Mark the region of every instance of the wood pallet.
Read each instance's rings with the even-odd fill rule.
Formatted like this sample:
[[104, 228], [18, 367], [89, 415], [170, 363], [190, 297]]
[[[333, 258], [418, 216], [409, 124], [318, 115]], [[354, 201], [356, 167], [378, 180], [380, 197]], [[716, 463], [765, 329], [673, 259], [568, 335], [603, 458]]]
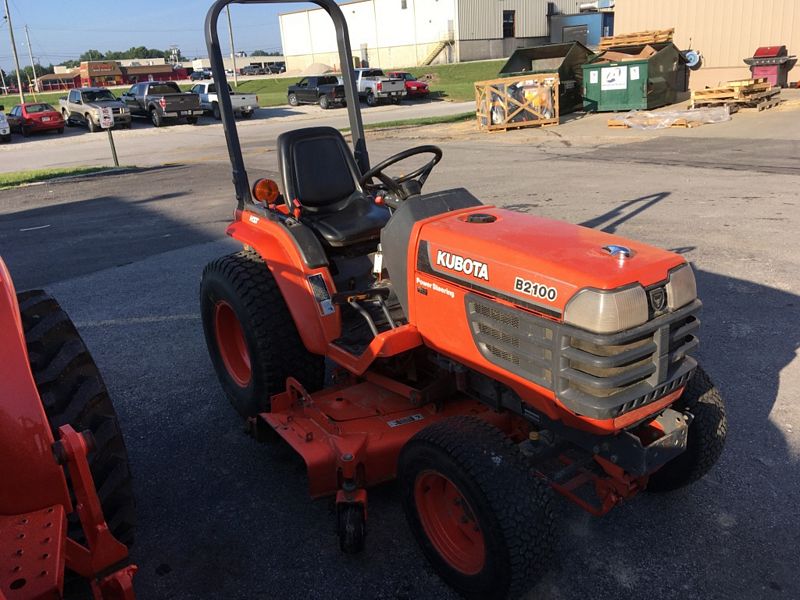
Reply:
[[502, 131], [524, 127], [556, 125], [559, 123], [559, 75], [554, 74], [532, 74], [475, 82], [476, 102], [476, 116], [479, 130], [487, 131]]
[[735, 113], [735, 109], [751, 107], [763, 110], [779, 104], [780, 100], [774, 101], [774, 97], [780, 93], [780, 88], [772, 86], [766, 79], [756, 79], [731, 81], [717, 87], [692, 91], [690, 108], [706, 106], [729, 106]]
[[599, 46], [599, 50], [605, 50], [616, 47], [648, 44], [669, 42], [673, 39], [674, 28], [663, 30], [655, 30], [616, 35], [611, 37], [602, 37]]
[[[671, 128], [693, 128], [701, 126], [702, 122], [688, 120], [684, 118], [680, 118], [668, 126]], [[609, 118], [606, 125], [610, 128], [621, 128], [626, 129], [631, 127], [624, 119], [618, 118]], [[658, 123], [659, 119], [649, 119], [643, 124], [649, 124], [649, 122]]]

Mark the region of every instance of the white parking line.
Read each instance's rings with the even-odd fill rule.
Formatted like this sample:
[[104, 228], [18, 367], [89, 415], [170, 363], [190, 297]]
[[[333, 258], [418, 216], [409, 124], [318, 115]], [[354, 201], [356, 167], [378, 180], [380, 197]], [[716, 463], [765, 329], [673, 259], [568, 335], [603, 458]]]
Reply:
[[77, 328], [107, 327], [154, 323], [200, 319], [200, 314], [189, 313], [187, 314], [168, 315], [162, 316], [138, 317], [78, 322], [76, 324]]

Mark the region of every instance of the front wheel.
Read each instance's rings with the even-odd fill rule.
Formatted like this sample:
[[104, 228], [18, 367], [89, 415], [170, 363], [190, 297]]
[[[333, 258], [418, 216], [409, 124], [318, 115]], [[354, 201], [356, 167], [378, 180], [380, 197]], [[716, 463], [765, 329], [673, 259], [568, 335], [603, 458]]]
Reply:
[[295, 377], [309, 392], [322, 388], [325, 366], [323, 357], [309, 352], [305, 348], [277, 283], [263, 259], [254, 251], [244, 251], [211, 261], [203, 271], [200, 296], [202, 321], [209, 354], [223, 389], [234, 408], [245, 418], [269, 410], [272, 395], [285, 391], [287, 377]]
[[556, 529], [554, 503], [549, 487], [534, 475], [529, 465], [509, 439], [498, 429], [475, 417], [451, 417], [423, 429], [408, 442], [401, 452], [398, 469], [403, 505], [411, 531], [434, 569], [450, 585], [466, 598], [495, 599], [522, 596], [533, 586], [548, 567], [555, 544]]
[[299, 105], [298, 97], [293, 93], [288, 95], [288, 101], [289, 105], [295, 107]]
[[649, 477], [647, 490], [654, 492], [667, 492], [686, 486], [698, 480], [708, 473], [718, 460], [723, 450], [727, 432], [727, 420], [724, 404], [720, 393], [704, 370], [699, 365], [686, 385], [684, 393], [674, 406], [677, 410], [689, 412], [694, 417], [689, 426], [686, 450], [661, 468]]
[[72, 122], [70, 120], [68, 112], [64, 109], [62, 112], [62, 117], [65, 123], [65, 126], [70, 127], [72, 126]]
[[88, 114], [84, 116], [86, 121], [87, 127], [89, 132], [93, 133], [98, 132], [99, 128], [93, 121], [91, 117]]

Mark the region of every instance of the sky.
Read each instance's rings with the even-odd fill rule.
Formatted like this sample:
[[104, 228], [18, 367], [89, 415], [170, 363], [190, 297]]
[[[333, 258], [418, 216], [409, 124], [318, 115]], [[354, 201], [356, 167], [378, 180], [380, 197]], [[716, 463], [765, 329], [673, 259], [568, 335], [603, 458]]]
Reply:
[[[57, 64], [66, 60], [78, 58], [81, 53], [89, 49], [96, 49], [102, 52], [124, 50], [136, 45], [164, 50], [175, 43], [185, 57], [191, 58], [207, 56], [203, 32], [204, 17], [213, 0], [136, 0], [132, 2], [117, 2], [110, 0], [8, 0], [21, 67], [29, 64], [28, 49], [25, 43], [24, 26], [28, 25], [33, 54], [36, 61], [43, 64]], [[315, 6], [306, 2], [281, 4], [248, 6], [232, 4], [231, 10], [234, 32], [234, 44], [237, 50], [251, 51], [257, 49], [268, 51], [279, 51], [281, 42], [277, 14]], [[14, 68], [7, 22], [0, 2], [0, 67], [7, 71]], [[224, 12], [219, 25], [223, 52], [230, 53], [226, 23]]]

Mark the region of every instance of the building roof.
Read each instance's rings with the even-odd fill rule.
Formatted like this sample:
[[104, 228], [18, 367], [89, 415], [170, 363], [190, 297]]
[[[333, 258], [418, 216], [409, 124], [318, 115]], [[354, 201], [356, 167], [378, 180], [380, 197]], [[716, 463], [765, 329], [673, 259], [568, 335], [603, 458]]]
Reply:
[[74, 79], [80, 73], [76, 70], [64, 73], [56, 74], [48, 74], [38, 77], [38, 81], [62, 81]]
[[[317, 6], [312, 8], [298, 9], [279, 13], [279, 17], [286, 15], [304, 12], [309, 12], [319, 10], [324, 10], [321, 6]], [[353, 4], [372, 1], [370, 0], [347, 0], [338, 2], [338, 4], [340, 7]]]

